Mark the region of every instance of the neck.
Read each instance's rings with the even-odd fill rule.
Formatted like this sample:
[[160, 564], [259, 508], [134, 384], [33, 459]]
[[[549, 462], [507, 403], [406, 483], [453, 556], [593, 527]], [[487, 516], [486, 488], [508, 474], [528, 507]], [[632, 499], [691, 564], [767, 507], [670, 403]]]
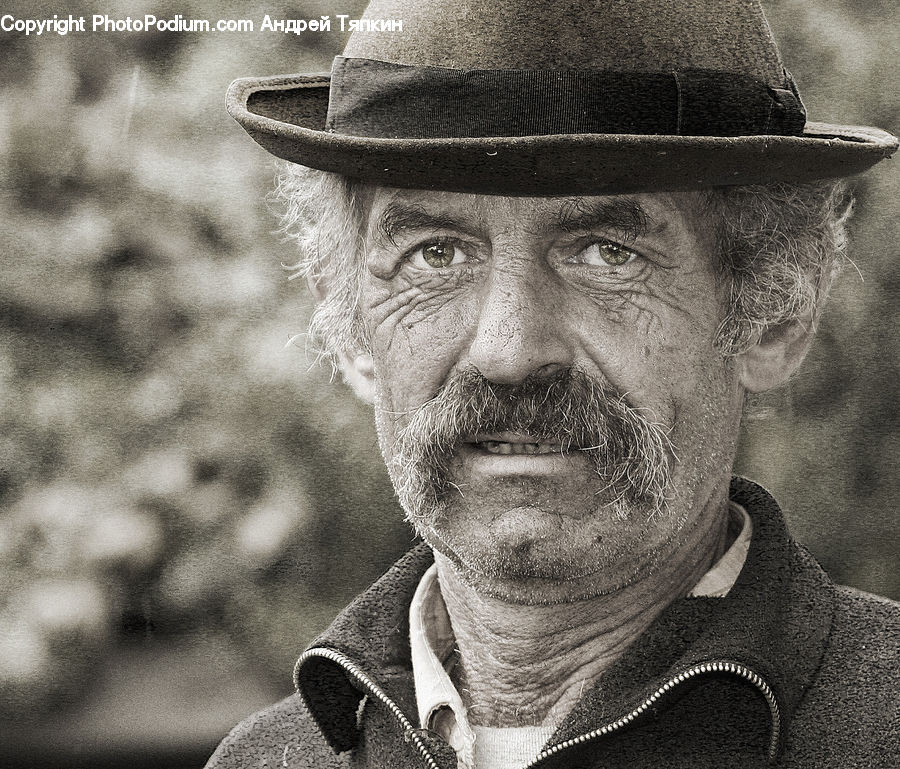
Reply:
[[686, 595], [727, 548], [727, 500], [717, 502], [720, 509], [705, 517], [712, 525], [695, 533], [643, 579], [614, 592], [572, 602], [541, 605], [510, 603], [487, 593], [466, 580], [446, 557], [434, 552], [442, 592], [456, 640], [460, 660], [452, 672], [474, 725], [501, 727], [518, 726], [557, 726], [591, 682], [596, 681], [647, 628], [671, 602]]

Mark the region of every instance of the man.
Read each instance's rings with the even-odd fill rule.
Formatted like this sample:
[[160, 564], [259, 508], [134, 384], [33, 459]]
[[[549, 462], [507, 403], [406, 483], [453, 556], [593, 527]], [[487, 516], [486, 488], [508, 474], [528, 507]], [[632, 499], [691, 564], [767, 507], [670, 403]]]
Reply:
[[861, 171], [895, 151], [896, 139], [875, 129], [809, 123], [757, 4], [740, 0], [498, 4], [487, 12], [476, 3], [372, 3], [366, 19], [403, 19], [403, 31], [355, 32], [330, 75], [238, 81], [229, 94], [230, 111], [265, 148], [292, 162], [280, 184], [305, 255], [299, 266], [320, 301], [312, 329], [375, 412], [381, 447], [401, 504], [423, 542], [345, 610], [297, 662], [297, 695], [244, 722], [220, 746], [209, 766], [612, 767], [897, 766], [900, 743], [897, 697], [900, 615], [895, 604], [833, 585], [809, 555], [789, 538], [776, 503], [755, 484], [730, 477], [744, 394], [779, 386], [796, 370], [806, 351], [842, 245], [847, 206], [838, 178]]

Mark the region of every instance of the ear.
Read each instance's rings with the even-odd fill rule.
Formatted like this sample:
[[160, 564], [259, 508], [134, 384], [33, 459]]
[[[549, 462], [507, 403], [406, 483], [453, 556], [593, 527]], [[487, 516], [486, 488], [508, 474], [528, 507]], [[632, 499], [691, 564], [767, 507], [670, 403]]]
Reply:
[[307, 285], [317, 305], [325, 299], [328, 292], [328, 286], [325, 280], [321, 277], [314, 277], [311, 275], [307, 274], [306, 279]]
[[785, 383], [797, 369], [805, 357], [814, 336], [814, 323], [811, 314], [771, 328], [762, 333], [751, 347], [737, 356], [740, 382], [747, 391], [760, 392], [775, 388]]
[[370, 405], [374, 403], [375, 388], [374, 383], [374, 363], [370, 353], [361, 353], [354, 355], [342, 353], [338, 357], [338, 363], [345, 381], [359, 398]]

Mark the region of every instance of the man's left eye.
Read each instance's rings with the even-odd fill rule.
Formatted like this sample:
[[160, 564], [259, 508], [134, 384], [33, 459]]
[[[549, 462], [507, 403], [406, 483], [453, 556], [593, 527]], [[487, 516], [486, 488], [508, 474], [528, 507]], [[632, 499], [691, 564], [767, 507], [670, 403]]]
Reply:
[[595, 265], [603, 267], [620, 267], [630, 263], [639, 258], [640, 254], [616, 242], [602, 240], [590, 244], [575, 256], [574, 262], [584, 264]]

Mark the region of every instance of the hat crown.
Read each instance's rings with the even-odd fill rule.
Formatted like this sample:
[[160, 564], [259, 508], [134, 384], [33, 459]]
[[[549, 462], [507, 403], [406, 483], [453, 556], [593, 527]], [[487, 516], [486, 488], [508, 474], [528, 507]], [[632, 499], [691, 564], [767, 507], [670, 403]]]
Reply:
[[782, 85], [785, 80], [781, 58], [758, 0], [528, 0], [500, 0], [488, 3], [472, 0], [373, 0], [362, 18], [373, 20], [396, 19], [403, 21], [400, 31], [354, 31], [343, 55], [408, 65], [471, 69], [594, 70], [640, 72], [664, 72], [686, 69], [713, 70], [740, 73], [773, 85]]

